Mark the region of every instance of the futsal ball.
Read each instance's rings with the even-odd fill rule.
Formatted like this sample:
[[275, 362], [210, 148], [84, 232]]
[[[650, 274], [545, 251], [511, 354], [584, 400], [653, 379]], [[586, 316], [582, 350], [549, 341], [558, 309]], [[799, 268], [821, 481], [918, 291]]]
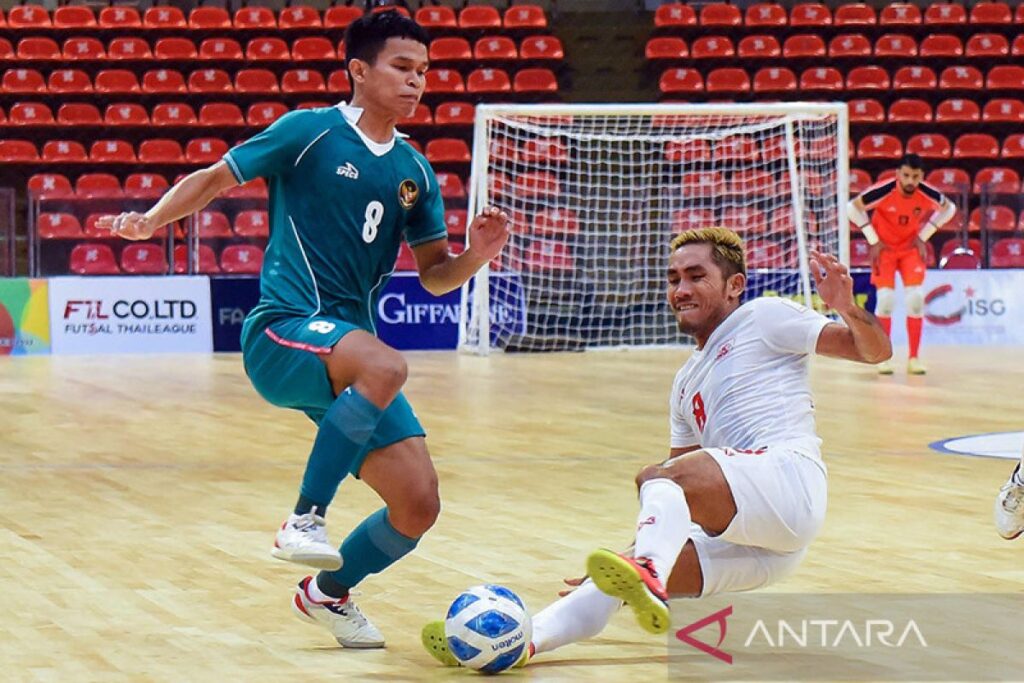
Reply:
[[499, 585], [480, 585], [466, 590], [455, 599], [448, 610], [445, 623], [445, 632], [448, 648], [452, 655], [465, 666], [485, 673], [498, 673], [511, 667], [518, 661], [530, 644], [532, 635], [532, 622], [523, 602], [513, 591]]

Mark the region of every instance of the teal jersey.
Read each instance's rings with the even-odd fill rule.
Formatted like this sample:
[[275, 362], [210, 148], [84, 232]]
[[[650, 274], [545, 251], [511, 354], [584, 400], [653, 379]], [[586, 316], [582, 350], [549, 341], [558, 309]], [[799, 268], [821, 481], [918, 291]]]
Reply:
[[265, 318], [329, 316], [351, 321], [373, 332], [377, 297], [393, 271], [402, 239], [413, 246], [446, 237], [443, 204], [435, 175], [427, 160], [398, 135], [385, 144], [372, 142], [355, 125], [361, 110], [340, 106], [289, 112], [258, 135], [230, 150], [223, 158], [241, 184], [257, 177], [267, 178], [269, 189], [270, 234], [261, 275], [261, 300], [254, 314]]

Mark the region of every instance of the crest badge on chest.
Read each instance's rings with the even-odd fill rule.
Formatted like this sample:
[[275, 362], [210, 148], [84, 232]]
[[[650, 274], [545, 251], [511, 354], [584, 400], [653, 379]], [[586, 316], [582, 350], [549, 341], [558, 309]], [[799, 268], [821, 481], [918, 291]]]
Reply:
[[403, 209], [408, 210], [414, 206], [419, 196], [419, 189], [416, 183], [412, 179], [407, 179], [402, 181], [398, 189], [398, 196], [399, 202]]

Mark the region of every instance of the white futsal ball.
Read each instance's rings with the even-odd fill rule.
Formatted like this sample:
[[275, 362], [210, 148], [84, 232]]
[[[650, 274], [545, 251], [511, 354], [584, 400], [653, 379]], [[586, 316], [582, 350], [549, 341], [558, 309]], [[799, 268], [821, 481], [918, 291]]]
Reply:
[[449, 651], [465, 666], [486, 673], [498, 673], [512, 667], [529, 647], [532, 636], [532, 622], [522, 600], [512, 591], [505, 587], [494, 585], [480, 585], [466, 590], [454, 600], [448, 611], [445, 623], [445, 633]]

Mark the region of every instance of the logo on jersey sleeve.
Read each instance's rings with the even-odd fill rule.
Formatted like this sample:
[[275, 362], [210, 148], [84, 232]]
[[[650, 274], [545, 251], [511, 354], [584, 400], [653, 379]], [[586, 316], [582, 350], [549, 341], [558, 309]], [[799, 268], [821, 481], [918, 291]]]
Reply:
[[412, 208], [418, 199], [419, 195], [419, 189], [416, 183], [410, 179], [405, 179], [400, 185], [398, 191], [398, 196], [401, 207], [407, 210]]
[[351, 162], [347, 162], [342, 166], [337, 167], [336, 174], [350, 179], [355, 180], [359, 178], [359, 170]]

